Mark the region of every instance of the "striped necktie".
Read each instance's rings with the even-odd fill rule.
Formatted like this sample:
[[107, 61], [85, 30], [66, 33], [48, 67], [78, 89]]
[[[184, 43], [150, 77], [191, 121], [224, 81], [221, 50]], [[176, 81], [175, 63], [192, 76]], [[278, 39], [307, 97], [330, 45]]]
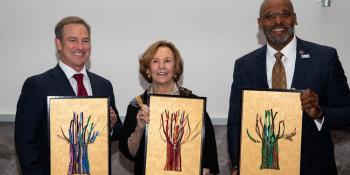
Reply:
[[273, 67], [272, 76], [272, 88], [275, 89], [286, 89], [287, 87], [286, 78], [286, 74], [285, 69], [284, 67], [281, 58], [282, 60], [283, 54], [280, 52], [278, 52], [274, 55], [276, 59], [276, 61]]

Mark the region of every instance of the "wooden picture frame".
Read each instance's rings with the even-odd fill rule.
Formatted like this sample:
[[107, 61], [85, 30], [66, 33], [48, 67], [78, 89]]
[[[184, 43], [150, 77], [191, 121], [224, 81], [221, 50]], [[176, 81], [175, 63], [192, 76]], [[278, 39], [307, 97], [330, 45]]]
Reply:
[[146, 128], [145, 174], [148, 175], [160, 174], [165, 175], [173, 174], [182, 175], [201, 175], [201, 156], [204, 133], [204, 117], [206, 102], [206, 98], [202, 97], [197, 97], [193, 98], [176, 96], [156, 95], [150, 95], [149, 105], [150, 109], [150, 122]]
[[282, 175], [286, 174], [291, 175], [300, 175], [301, 141], [302, 125], [302, 112], [299, 91], [284, 91], [262, 90], [243, 90], [242, 107], [241, 135], [240, 158], [240, 165], [239, 170], [241, 175], [259, 174], [260, 175]]
[[50, 96], [48, 99], [48, 120], [50, 143], [50, 175], [75, 174], [110, 174], [110, 170], [109, 123], [109, 101], [108, 97], [70, 97], [65, 96], [57, 97]]

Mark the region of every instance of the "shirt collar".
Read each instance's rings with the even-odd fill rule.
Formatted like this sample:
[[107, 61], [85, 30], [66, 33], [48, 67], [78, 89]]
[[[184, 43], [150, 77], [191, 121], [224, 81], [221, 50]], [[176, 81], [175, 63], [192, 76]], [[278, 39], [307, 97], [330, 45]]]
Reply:
[[86, 67], [84, 66], [82, 70], [79, 72], [76, 71], [64, 63], [60, 60], [59, 61], [59, 65], [67, 77], [69, 79], [73, 77], [75, 73], [76, 74], [80, 73], [84, 75], [84, 77], [88, 77]]
[[[295, 55], [296, 48], [297, 46], [297, 42], [295, 34], [293, 38], [280, 52], [286, 57], [284, 57], [281, 59], [292, 58], [294, 54]], [[267, 53], [268, 57], [266, 57], [274, 60], [275, 60], [274, 54], [278, 52], [277, 50], [276, 50], [267, 43]]]

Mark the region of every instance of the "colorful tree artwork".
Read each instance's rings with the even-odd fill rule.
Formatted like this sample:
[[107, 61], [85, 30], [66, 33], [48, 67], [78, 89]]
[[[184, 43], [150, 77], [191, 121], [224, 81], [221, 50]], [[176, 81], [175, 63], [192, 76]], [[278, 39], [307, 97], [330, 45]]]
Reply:
[[261, 152], [261, 164], [260, 169], [274, 169], [279, 170], [280, 168], [279, 163], [279, 159], [278, 155], [279, 151], [278, 143], [279, 139], [285, 139], [290, 141], [294, 140], [291, 138], [296, 135], [296, 127], [293, 132], [289, 133], [290, 134], [285, 133], [285, 122], [286, 121], [282, 120], [278, 122], [278, 129], [275, 128], [275, 121], [278, 111], [274, 113], [272, 109], [265, 110], [264, 124], [262, 119], [257, 113], [256, 118], [255, 127], [255, 131], [259, 138], [257, 139], [253, 138], [253, 137], [246, 128], [246, 132], [250, 140], [256, 143], [262, 143]]
[[73, 117], [71, 121], [68, 130], [67, 136], [61, 128], [62, 136], [58, 135], [58, 137], [66, 141], [69, 145], [69, 154], [70, 160], [69, 158], [68, 175], [77, 174], [90, 174], [90, 167], [88, 153], [88, 145], [94, 143], [97, 137], [101, 135], [101, 131], [93, 131], [97, 123], [91, 121], [91, 114], [87, 120], [84, 124], [84, 115], [82, 111], [79, 115], [73, 112]]
[[184, 111], [179, 110], [175, 112], [171, 113], [167, 109], [161, 114], [159, 132], [160, 132], [161, 138], [167, 144], [166, 155], [166, 162], [164, 168], [165, 171], [182, 171], [181, 164], [181, 145], [190, 142], [195, 138], [201, 133], [200, 128], [200, 121], [193, 129], [190, 125], [189, 119], [189, 115]]

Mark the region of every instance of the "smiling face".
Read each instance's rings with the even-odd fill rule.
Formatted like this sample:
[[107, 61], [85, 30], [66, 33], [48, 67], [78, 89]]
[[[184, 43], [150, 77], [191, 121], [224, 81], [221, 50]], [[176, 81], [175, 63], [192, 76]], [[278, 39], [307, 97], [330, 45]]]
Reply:
[[263, 29], [267, 42], [274, 48], [277, 50], [281, 50], [293, 39], [294, 35], [294, 26], [297, 25], [296, 15], [294, 12], [293, 6], [290, 0], [265, 0], [262, 4], [260, 8], [260, 18], [258, 18], [258, 23], [260, 28]]
[[63, 27], [62, 34], [62, 38], [57, 38], [55, 39], [56, 47], [58, 51], [60, 58], [61, 61], [78, 72], [82, 70], [85, 64], [89, 58], [90, 57], [91, 47], [90, 39], [89, 34], [87, 29], [84, 25], [80, 24], [68, 24]]
[[151, 61], [147, 70], [147, 73], [149, 73], [151, 77], [152, 81], [153, 86], [173, 87], [174, 81], [174, 72], [175, 64], [174, 55], [172, 51], [169, 47], [159, 47], [156, 52], [153, 59]]

